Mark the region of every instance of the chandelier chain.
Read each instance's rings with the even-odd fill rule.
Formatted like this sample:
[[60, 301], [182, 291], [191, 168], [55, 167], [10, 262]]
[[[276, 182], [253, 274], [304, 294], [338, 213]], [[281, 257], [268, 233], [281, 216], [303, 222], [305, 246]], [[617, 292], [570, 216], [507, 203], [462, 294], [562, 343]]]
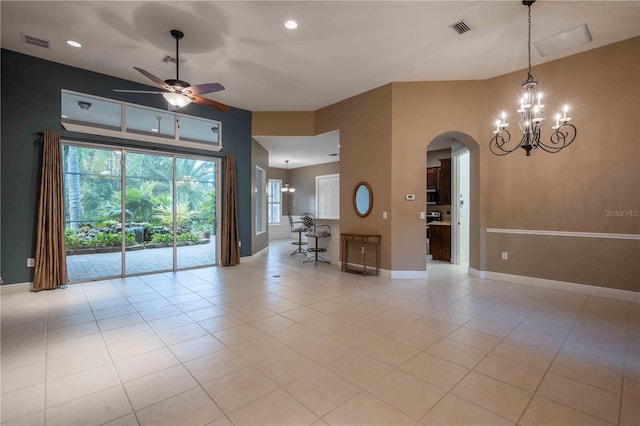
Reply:
[[531, 70], [531, 5], [528, 5], [528, 75], [527, 80], [528, 82], [533, 81], [533, 78]]

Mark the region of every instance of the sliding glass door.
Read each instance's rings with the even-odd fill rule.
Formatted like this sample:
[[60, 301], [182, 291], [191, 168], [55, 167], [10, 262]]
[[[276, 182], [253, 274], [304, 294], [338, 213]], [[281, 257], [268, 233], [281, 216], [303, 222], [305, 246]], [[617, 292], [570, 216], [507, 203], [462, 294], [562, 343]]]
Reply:
[[218, 179], [218, 160], [184, 156], [79, 145], [65, 144], [64, 149], [65, 210], [67, 247], [67, 262], [70, 281], [80, 281], [167, 271], [212, 265], [216, 263], [216, 229], [217, 219], [216, 198]]

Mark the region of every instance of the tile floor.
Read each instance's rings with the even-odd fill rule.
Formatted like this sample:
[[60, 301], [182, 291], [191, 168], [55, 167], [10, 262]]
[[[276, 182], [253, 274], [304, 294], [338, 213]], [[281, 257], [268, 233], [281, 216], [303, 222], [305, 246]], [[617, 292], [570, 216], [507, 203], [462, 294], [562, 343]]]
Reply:
[[249, 425], [254, 424], [293, 425], [640, 425], [640, 304], [473, 278], [451, 265], [431, 265], [428, 280], [395, 280], [337, 272], [335, 265], [302, 265], [302, 257], [289, 257], [289, 242], [273, 243], [269, 253], [237, 267], [211, 268], [71, 285], [67, 289], [29, 294], [24, 288], [2, 288], [1, 385], [1, 421], [3, 425]]

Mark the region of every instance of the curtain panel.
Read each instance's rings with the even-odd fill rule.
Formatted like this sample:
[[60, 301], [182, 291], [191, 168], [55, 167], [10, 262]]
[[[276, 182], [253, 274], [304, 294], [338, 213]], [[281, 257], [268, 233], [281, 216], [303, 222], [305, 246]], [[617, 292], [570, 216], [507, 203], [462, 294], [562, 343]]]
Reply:
[[232, 155], [225, 156], [224, 173], [225, 180], [224, 183], [224, 204], [222, 222], [221, 261], [222, 266], [230, 266], [238, 264], [240, 259], [238, 240], [237, 208], [236, 193], [236, 176], [235, 157]]
[[39, 203], [36, 234], [35, 268], [32, 291], [38, 291], [48, 289], [54, 289], [66, 284], [68, 280], [66, 265], [64, 218], [64, 197], [62, 167], [62, 153], [59, 132], [44, 131], [44, 139]]

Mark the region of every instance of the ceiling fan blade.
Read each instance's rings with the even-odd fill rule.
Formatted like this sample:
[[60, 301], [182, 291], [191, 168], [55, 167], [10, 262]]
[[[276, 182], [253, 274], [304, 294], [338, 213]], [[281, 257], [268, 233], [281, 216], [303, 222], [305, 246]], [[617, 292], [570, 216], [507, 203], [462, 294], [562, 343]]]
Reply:
[[204, 98], [199, 96], [194, 96], [192, 95], [188, 97], [195, 103], [213, 108], [223, 111], [227, 111], [231, 108], [230, 107], [221, 103]]
[[155, 94], [163, 94], [168, 92], [154, 91], [135, 90], [119, 89], [112, 89], [117, 92], [136, 93]]
[[167, 90], [174, 91], [171, 87], [158, 77], [157, 77], [145, 70], [137, 67], [132, 67], [136, 70], [161, 87]]
[[186, 89], [190, 91], [194, 95], [199, 95], [207, 93], [211, 93], [221, 91], [225, 89], [220, 83], [208, 83], [204, 84], [200, 84], [191, 86]]

